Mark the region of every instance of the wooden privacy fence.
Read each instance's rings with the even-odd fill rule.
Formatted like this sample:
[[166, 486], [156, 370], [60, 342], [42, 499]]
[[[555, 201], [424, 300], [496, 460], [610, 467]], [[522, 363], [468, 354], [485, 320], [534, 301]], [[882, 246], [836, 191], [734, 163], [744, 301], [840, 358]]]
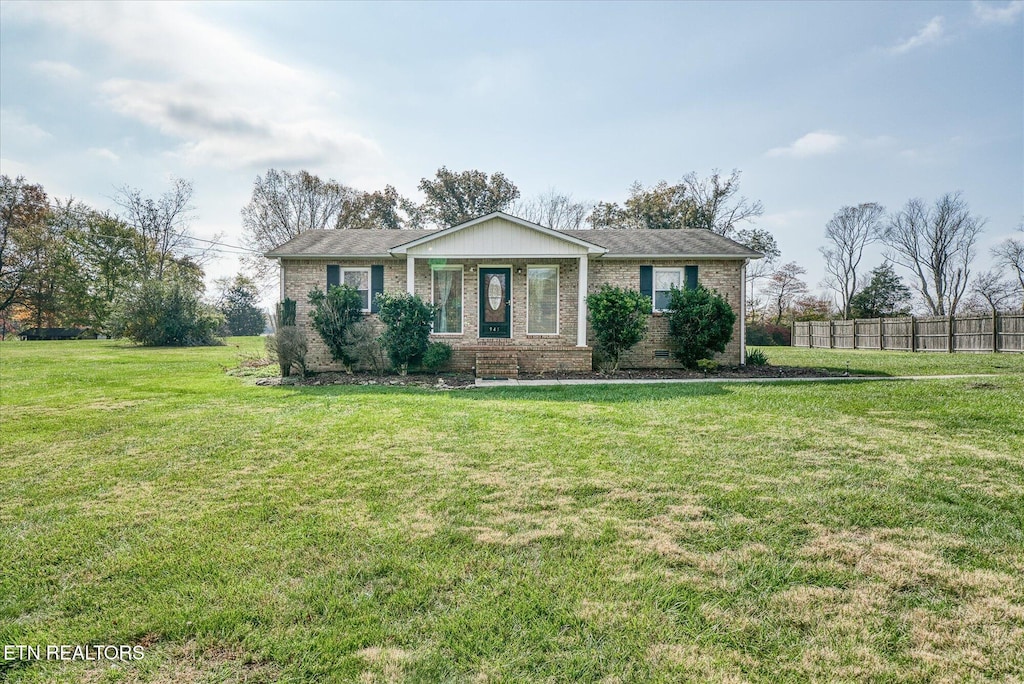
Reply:
[[982, 316], [973, 315], [949, 317], [940, 316], [798, 322], [793, 324], [792, 345], [796, 347], [917, 351], [966, 352], [1024, 352], [1024, 314], [1007, 314]]

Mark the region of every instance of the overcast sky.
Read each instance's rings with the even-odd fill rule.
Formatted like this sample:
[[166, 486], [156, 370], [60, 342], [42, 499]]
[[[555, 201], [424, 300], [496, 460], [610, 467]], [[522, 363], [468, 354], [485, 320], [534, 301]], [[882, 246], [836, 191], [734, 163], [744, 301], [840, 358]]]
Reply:
[[[1024, 2], [635, 3], [350, 4], [346, 3], [74, 4], [1, 2], [0, 12], [0, 172], [42, 184], [52, 195], [76, 197], [100, 209], [113, 208], [114, 189], [127, 183], [155, 197], [168, 188], [170, 176], [194, 180], [197, 234], [241, 241], [240, 208], [248, 201], [255, 176], [270, 168], [311, 171], [368, 191], [390, 184], [419, 201], [417, 182], [440, 167], [502, 171], [529, 197], [553, 188], [582, 200], [623, 201], [632, 182], [676, 181], [688, 171], [742, 170], [742, 194], [763, 202], [766, 214], [755, 224], [775, 232], [785, 259], [800, 262], [815, 289], [824, 274], [817, 251], [827, 221], [842, 205], [873, 201], [895, 209], [914, 196], [930, 201], [947, 191], [961, 190], [974, 211], [989, 220], [981, 252], [1014, 230], [1024, 214]], [[210, 277], [235, 273], [237, 257], [226, 254], [208, 267]], [[877, 248], [868, 265], [882, 261]]]

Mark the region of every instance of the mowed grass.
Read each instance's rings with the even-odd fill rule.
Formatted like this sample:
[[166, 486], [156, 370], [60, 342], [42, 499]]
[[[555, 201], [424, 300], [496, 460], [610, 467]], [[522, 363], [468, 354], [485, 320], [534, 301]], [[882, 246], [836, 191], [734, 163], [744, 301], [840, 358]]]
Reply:
[[260, 347], [260, 340], [231, 340], [242, 348], [140, 349], [109, 342], [0, 344], [0, 642], [7, 644], [146, 644], [145, 659], [127, 664], [1, 662], [0, 678], [14, 682], [345, 681], [913, 681], [1024, 678], [1024, 357], [766, 349], [775, 363], [839, 367], [893, 374], [996, 372], [995, 377], [928, 381], [552, 387], [446, 391], [375, 387], [262, 387], [223, 371]]

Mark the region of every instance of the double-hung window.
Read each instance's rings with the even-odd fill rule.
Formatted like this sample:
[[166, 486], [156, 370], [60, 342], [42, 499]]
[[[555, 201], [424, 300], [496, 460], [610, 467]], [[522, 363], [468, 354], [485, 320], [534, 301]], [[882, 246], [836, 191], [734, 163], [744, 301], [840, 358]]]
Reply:
[[434, 266], [432, 270], [432, 302], [438, 308], [433, 325], [433, 333], [438, 334], [461, 334], [463, 330], [463, 266]]
[[359, 294], [362, 300], [362, 309], [365, 313], [370, 311], [370, 268], [341, 268], [340, 273], [340, 282], [356, 290]]
[[557, 266], [527, 266], [527, 334], [536, 335], [558, 335], [558, 278], [559, 270]]
[[683, 284], [683, 276], [682, 269], [678, 268], [655, 268], [653, 274], [654, 288], [653, 307], [655, 311], [660, 311], [667, 310], [670, 304], [672, 288], [681, 289]]

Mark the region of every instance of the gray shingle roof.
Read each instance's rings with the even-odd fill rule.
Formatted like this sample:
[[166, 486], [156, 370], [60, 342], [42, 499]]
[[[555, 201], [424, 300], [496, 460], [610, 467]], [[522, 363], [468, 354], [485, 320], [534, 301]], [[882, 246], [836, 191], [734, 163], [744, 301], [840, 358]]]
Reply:
[[[706, 230], [565, 230], [556, 232], [595, 244], [608, 250], [604, 258], [689, 256], [712, 256], [730, 258], [761, 258], [761, 254], [731, 240]], [[311, 230], [303, 233], [267, 253], [266, 257], [388, 257], [390, 249], [425, 236], [439, 234], [438, 230]]]

